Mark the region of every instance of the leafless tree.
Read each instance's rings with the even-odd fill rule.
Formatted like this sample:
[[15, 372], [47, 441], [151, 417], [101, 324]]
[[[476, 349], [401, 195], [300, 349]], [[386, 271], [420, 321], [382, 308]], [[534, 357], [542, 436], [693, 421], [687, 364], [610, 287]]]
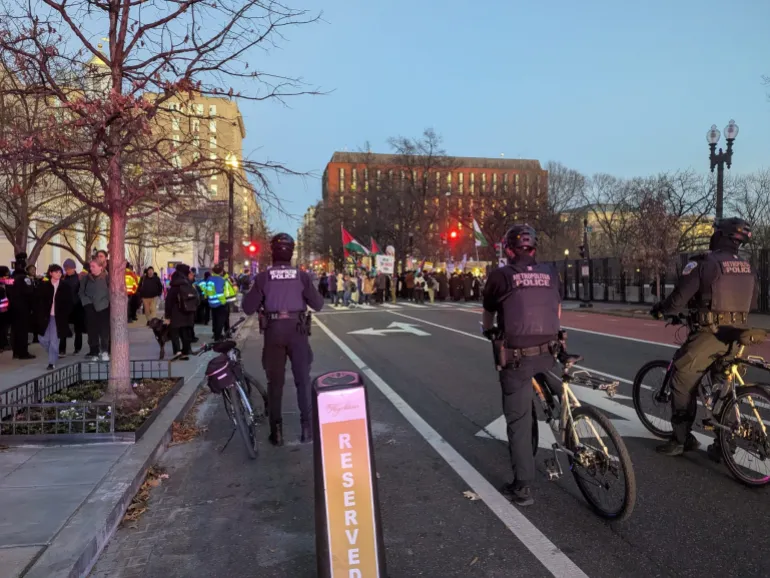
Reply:
[[[297, 80], [254, 70], [253, 65], [289, 27], [314, 21], [317, 17], [275, 3], [258, 0], [180, 0], [172, 2], [115, 0], [4, 0], [0, 6], [0, 57], [18, 83], [14, 89], [2, 89], [2, 95], [16, 95], [23, 100], [36, 96], [62, 109], [60, 114], [46, 115], [44, 131], [38, 126], [0, 138], [0, 162], [7, 159], [33, 166], [41, 163], [79, 201], [108, 215], [110, 223], [110, 273], [112, 350], [108, 396], [122, 400], [131, 399], [126, 305], [127, 297], [121, 269], [124, 263], [127, 224], [130, 219], [140, 219], [171, 206], [193, 206], [198, 202], [196, 184], [200, 179], [229, 169], [221, 157], [181, 155], [185, 147], [157, 129], [156, 120], [168, 113], [171, 103], [180, 104], [179, 112], [198, 95], [247, 99], [259, 101], [309, 93]], [[263, 198], [272, 200], [267, 171], [287, 172], [282, 165], [243, 160], [237, 174], [243, 180], [247, 173], [258, 180]], [[103, 50], [86, 34], [83, 23], [105, 32], [109, 49]], [[97, 195], [85, 195], [78, 182], [91, 178], [99, 184]]]
[[752, 227], [752, 243], [748, 244], [745, 248], [755, 259], [758, 255], [759, 251], [770, 248], [770, 170], [764, 169], [751, 174], [732, 178], [725, 185], [725, 194], [726, 204], [732, 214], [746, 220]]
[[596, 223], [599, 229], [596, 233], [591, 235], [591, 247], [593, 256], [605, 255], [617, 258], [624, 267], [628, 265], [632, 259], [634, 245], [633, 234], [635, 223], [635, 207], [632, 189], [627, 182], [607, 174], [597, 174], [589, 179], [584, 194], [585, 210], [590, 214], [592, 222]]

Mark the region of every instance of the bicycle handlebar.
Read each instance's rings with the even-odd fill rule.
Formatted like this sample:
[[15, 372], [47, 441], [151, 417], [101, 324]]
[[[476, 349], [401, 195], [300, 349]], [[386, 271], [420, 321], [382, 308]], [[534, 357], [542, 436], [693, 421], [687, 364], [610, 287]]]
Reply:
[[[245, 316], [239, 319], [236, 323], [232, 325], [227, 333], [227, 338], [232, 338], [236, 332], [239, 327], [247, 320]], [[196, 352], [194, 352], [194, 355], [198, 356], [206, 352], [211, 350], [215, 346], [217, 342], [211, 342], [205, 344]]]

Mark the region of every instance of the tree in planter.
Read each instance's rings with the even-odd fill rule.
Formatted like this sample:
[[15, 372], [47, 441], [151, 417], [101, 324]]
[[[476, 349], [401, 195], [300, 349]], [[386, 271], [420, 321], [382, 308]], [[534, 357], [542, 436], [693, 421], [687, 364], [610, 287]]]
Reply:
[[[111, 324], [112, 353], [108, 394], [120, 400], [131, 398], [127, 322], [127, 296], [123, 277], [127, 223], [132, 219], [142, 219], [174, 205], [180, 211], [200, 202], [198, 181], [225, 170], [223, 154], [205, 158], [191, 154], [191, 141], [179, 142], [156, 124], [160, 117], [188, 111], [198, 95], [242, 98], [258, 101], [308, 93], [296, 80], [249, 69], [267, 47], [289, 27], [314, 21], [313, 17], [275, 3], [266, 4], [257, 0], [186, 0], [153, 4], [123, 0], [76, 0], [69, 2], [53, 0], [33, 1], [29, 3], [5, 3], [0, 10], [0, 56], [18, 85], [0, 94], [42, 98], [62, 109], [61, 114], [47, 114], [44, 127], [22, 127], [0, 140], [0, 160], [41, 164], [79, 201], [109, 216]], [[249, 173], [261, 180], [263, 197], [271, 194], [265, 171], [286, 171], [281, 165], [242, 161], [239, 176]], [[108, 50], [103, 50], [84, 34], [83, 21], [107, 34]], [[85, 194], [79, 182], [92, 179], [99, 184], [96, 195]], [[223, 86], [232, 81], [237, 87]]]

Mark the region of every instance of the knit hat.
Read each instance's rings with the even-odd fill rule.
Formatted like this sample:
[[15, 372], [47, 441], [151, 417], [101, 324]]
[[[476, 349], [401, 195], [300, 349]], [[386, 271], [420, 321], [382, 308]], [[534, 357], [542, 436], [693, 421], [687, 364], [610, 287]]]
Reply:
[[67, 258], [63, 263], [63, 267], [65, 270], [68, 269], [76, 269], [76, 264], [74, 260], [70, 258]]
[[185, 276], [189, 275], [190, 271], [190, 267], [185, 264], [181, 263], [177, 265], [176, 266], [176, 271]]

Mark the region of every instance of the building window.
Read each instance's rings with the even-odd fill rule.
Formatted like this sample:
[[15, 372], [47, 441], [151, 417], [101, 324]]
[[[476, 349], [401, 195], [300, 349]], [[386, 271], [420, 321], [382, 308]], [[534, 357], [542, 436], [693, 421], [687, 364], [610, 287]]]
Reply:
[[199, 161], [200, 157], [200, 152], [196, 151], [195, 150], [192, 154], [193, 163]]
[[461, 211], [463, 206], [462, 199], [463, 198], [458, 198], [457, 201], [457, 206], [460, 211]]
[[493, 194], [497, 196], [498, 190], [498, 177], [497, 173], [493, 173], [492, 178], [492, 186]]
[[217, 158], [217, 154], [213, 152], [211, 152], [209, 158], [212, 160], [216, 160]]
[[172, 130], [177, 131], [181, 130], [180, 129], [180, 121], [178, 117], [172, 117]]
[[200, 120], [196, 118], [192, 120], [192, 131], [196, 133], [198, 133], [200, 129]]
[[411, 172], [411, 174], [412, 184], [416, 186], [417, 182], [418, 182], [417, 171], [418, 170], [414, 169]]
[[339, 192], [341, 193], [345, 191], [345, 172], [344, 167], [340, 167], [339, 170]]
[[354, 218], [357, 214], [357, 209], [358, 208], [354, 207], [352, 209], [352, 215]]
[[211, 177], [211, 181], [213, 181], [217, 180], [218, 176], [217, 173], [213, 173]]
[[180, 141], [180, 136], [179, 134], [175, 134], [171, 136], [174, 143], [174, 146], [177, 147]]
[[486, 173], [482, 173], [481, 178], [481, 190], [482, 194], [486, 193], [487, 191], [487, 175]]
[[517, 172], [514, 177], [514, 194], [517, 195], [520, 193], [519, 182], [520, 178], [519, 180], [520, 175]]
[[216, 148], [217, 146], [217, 137], [213, 135], [210, 135], [209, 140], [210, 148]]
[[458, 192], [460, 195], [464, 194], [464, 173], [460, 172], [458, 176]]
[[169, 110], [174, 111], [178, 111], [179, 109], [178, 103], [173, 102], [169, 104]]
[[380, 190], [381, 174], [381, 170], [377, 169], [379, 170], [376, 170], [376, 190], [378, 191]]
[[392, 185], [393, 180], [393, 176], [394, 172], [391, 168], [388, 172], [388, 180]]
[[204, 105], [200, 103], [198, 103], [194, 105], [196, 115], [202, 116], [204, 111]]
[[214, 119], [210, 120], [209, 121], [209, 131], [213, 133], [216, 133], [217, 129], [217, 124], [216, 120], [212, 120]]
[[339, 199], [340, 203], [340, 205], [344, 205], [344, 195], [340, 195]]
[[475, 193], [475, 173], [470, 173], [470, 194], [472, 197]]
[[435, 174], [435, 190], [436, 194], [438, 194], [440, 190], [441, 186], [441, 174], [438, 170]]
[[216, 105], [209, 105], [209, 116], [216, 116], [217, 114], [217, 110]]
[[210, 189], [210, 195], [213, 199], [214, 198], [218, 195], [217, 194], [218, 189], [217, 184], [210, 184], [209, 191]]
[[509, 178], [509, 174], [504, 172], [503, 177], [503, 191], [505, 195], [507, 195], [509, 191], [508, 184]]
[[179, 156], [180, 155], [174, 155], [172, 159], [172, 164], [174, 168], [179, 169], [181, 168], [181, 160]]
[[447, 175], [446, 179], [447, 187], [447, 193], [451, 194], [452, 190], [452, 176], [451, 172], [448, 172]]
[[196, 147], [200, 147], [200, 139], [198, 135], [194, 135], [196, 136], [193, 136], [192, 144]]
[[357, 169], [352, 167], [351, 172], [351, 190], [354, 191], [357, 189]]

